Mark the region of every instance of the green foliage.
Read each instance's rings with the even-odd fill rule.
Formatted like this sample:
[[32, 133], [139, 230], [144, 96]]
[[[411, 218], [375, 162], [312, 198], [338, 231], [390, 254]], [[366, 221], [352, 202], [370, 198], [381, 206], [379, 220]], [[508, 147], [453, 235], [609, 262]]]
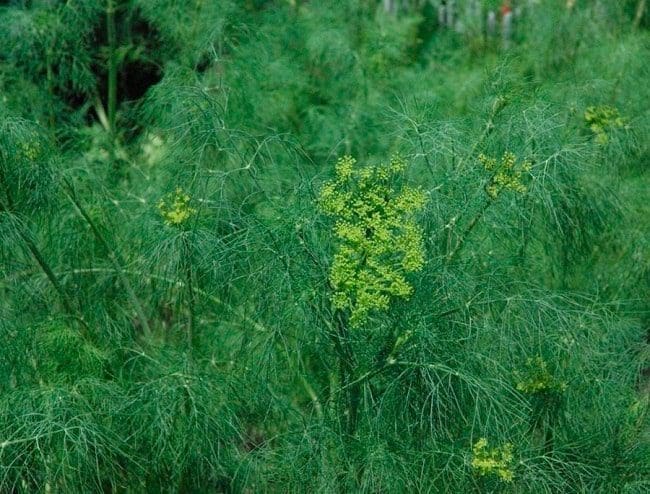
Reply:
[[77, 331], [57, 323], [40, 327], [30, 332], [32, 347], [29, 356], [40, 382], [50, 382], [54, 381], [73, 382], [82, 377], [90, 377], [101, 378], [107, 358], [101, 351], [94, 346], [84, 341]]
[[[647, 323], [650, 263], [648, 191], [648, 49], [647, 14], [637, 18], [638, 1], [519, 2], [511, 43], [484, 36], [483, 16], [469, 19], [469, 2], [458, 1], [456, 29], [438, 27], [434, 2], [399, 1], [390, 15], [378, 0], [302, 1], [6, 1], [0, 9], [0, 427], [0, 492], [392, 492], [645, 493], [650, 477]], [[482, 13], [502, 3], [485, 0]]]
[[0, 149], [2, 161], [0, 168], [0, 186], [2, 186], [2, 195], [0, 201], [0, 211], [17, 213], [26, 212], [33, 208], [38, 208], [44, 205], [53, 188], [52, 157], [51, 145], [39, 126], [30, 121], [15, 117], [5, 117], [0, 125]]

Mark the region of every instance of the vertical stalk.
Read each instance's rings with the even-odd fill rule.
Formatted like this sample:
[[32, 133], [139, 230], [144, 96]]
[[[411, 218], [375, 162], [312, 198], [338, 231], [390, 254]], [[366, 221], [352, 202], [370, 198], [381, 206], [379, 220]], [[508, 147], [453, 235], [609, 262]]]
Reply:
[[54, 288], [58, 295], [64, 308], [69, 314], [74, 315], [74, 312], [66, 294], [53, 271], [38, 248], [25, 232], [20, 231], [20, 236], [32, 255]]
[[354, 379], [354, 355], [349, 340], [347, 327], [342, 313], [337, 310], [336, 319], [336, 325], [337, 333], [333, 335], [335, 347], [339, 358], [341, 388], [344, 392], [343, 405], [340, 410], [341, 414], [341, 422], [345, 427], [346, 433], [351, 437], [356, 431], [358, 413], [358, 409], [360, 402], [360, 383]]
[[[68, 297], [45, 257], [38, 248], [29, 236], [21, 227], [18, 232], [20, 237], [27, 247], [33, 257], [57, 293], [66, 312], [74, 317], [75, 313]], [[0, 211], [12, 212], [14, 205], [12, 197], [9, 187], [5, 181], [1, 168], [0, 171], [0, 181], [5, 189], [5, 193], [8, 205], [0, 201]]]
[[549, 419], [545, 425], [546, 425], [544, 433], [544, 443], [543, 447], [545, 456], [549, 457], [553, 457], [554, 447], [554, 434], [552, 426]]
[[[330, 327], [330, 332], [339, 361], [339, 380], [337, 389], [332, 395], [335, 400], [335, 409], [339, 416], [339, 422], [343, 435], [343, 440], [346, 450], [354, 469], [358, 486], [363, 472], [363, 466], [355, 455], [353, 447], [358, 421], [358, 411], [361, 400], [361, 390], [365, 376], [359, 379], [355, 377], [356, 364], [353, 350], [350, 343], [345, 315], [338, 310], [334, 313], [336, 329]], [[342, 485], [340, 491], [345, 492]]]
[[493, 102], [491, 110], [482, 132], [478, 138], [474, 143], [470, 151], [465, 156], [461, 157], [457, 166], [455, 160], [455, 151], [452, 147], [453, 168], [461, 168], [466, 160], [474, 157], [476, 152], [479, 148], [495, 129], [495, 119], [503, 110], [507, 106], [508, 102], [506, 98], [502, 96], [497, 96]]
[[56, 121], [54, 103], [54, 77], [52, 64], [52, 60], [53, 56], [51, 47], [46, 48], [46, 74], [48, 93], [49, 98], [48, 107], [48, 118], [50, 127], [54, 128]]
[[453, 259], [463, 246], [465, 241], [478, 222], [483, 216], [488, 207], [493, 203], [492, 199], [488, 198], [481, 208], [477, 213], [472, 219], [467, 227], [464, 232], [459, 239], [454, 248], [447, 256], [446, 261], [449, 262]]
[[195, 293], [193, 279], [194, 278], [192, 269], [191, 252], [190, 246], [186, 236], [183, 236], [182, 242], [183, 244], [183, 260], [185, 271], [186, 283], [188, 302], [188, 313], [187, 336], [187, 350], [188, 360], [191, 364], [193, 354], [195, 327]]
[[67, 196], [73, 204], [75, 208], [80, 215], [88, 224], [94, 236], [106, 250], [117, 274], [137, 315], [144, 331], [145, 336], [150, 337], [152, 332], [142, 306], [130, 282], [123, 269], [123, 261], [118, 252], [111, 248], [99, 229], [83, 207], [76, 197], [72, 184], [63, 178], [64, 190]]
[[639, 28], [642, 19], [643, 19], [646, 9], [647, 4], [646, 0], [639, 0], [639, 2], [637, 6], [636, 12], [633, 24], [633, 26], [635, 29]]
[[115, 12], [115, 0], [107, 0], [106, 13], [106, 24], [108, 48], [108, 64], [107, 87], [107, 103], [109, 132], [112, 138], [114, 138], [115, 132], [116, 107], [117, 103], [117, 65], [116, 52], [117, 46], [116, 35]]

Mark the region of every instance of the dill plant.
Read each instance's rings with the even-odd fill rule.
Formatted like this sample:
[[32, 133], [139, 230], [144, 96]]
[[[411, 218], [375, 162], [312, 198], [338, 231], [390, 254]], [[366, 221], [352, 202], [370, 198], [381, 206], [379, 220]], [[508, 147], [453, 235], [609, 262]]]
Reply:
[[[528, 8], [507, 55], [457, 34], [430, 29], [424, 7], [414, 1], [388, 17], [379, 2], [187, 2], [115, 2], [117, 77], [125, 76], [130, 60], [151, 58], [163, 76], [139, 101], [125, 102], [119, 86], [114, 117], [118, 145], [112, 145], [99, 116], [107, 51], [101, 48], [107, 2], [15, 2], [0, 9], [3, 41], [0, 130], [0, 491], [103, 492], [643, 492], [648, 479], [648, 403], [643, 392], [647, 353], [643, 330], [648, 267], [643, 191], [648, 126], [640, 80], [647, 74], [645, 32], [633, 29], [636, 2], [579, 2], [570, 10], [559, 0]], [[610, 106], [626, 119], [624, 127], [607, 126], [608, 143], [600, 145], [584, 120], [586, 110]], [[333, 156], [358, 155], [364, 167], [345, 158], [330, 171]]]

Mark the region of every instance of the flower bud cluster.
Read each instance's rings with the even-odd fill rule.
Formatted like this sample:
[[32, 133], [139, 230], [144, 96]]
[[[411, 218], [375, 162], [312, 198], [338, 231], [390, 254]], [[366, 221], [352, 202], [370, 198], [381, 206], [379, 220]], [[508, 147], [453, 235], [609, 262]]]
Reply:
[[532, 167], [531, 161], [526, 160], [518, 164], [515, 154], [506, 151], [500, 161], [495, 158], [481, 154], [477, 157], [485, 170], [493, 173], [491, 178], [485, 189], [487, 194], [493, 199], [497, 198], [501, 192], [508, 189], [521, 194], [525, 193], [527, 189], [522, 180], [525, 173], [529, 173]]
[[598, 106], [600, 107], [591, 106], [586, 109], [584, 116], [585, 121], [587, 125], [595, 135], [596, 142], [601, 145], [607, 144], [609, 140], [609, 133], [612, 129], [625, 127], [625, 120], [620, 115], [619, 111], [615, 108], [608, 106]]
[[548, 369], [547, 362], [538, 356], [538, 357], [527, 359], [525, 372], [518, 372], [515, 374], [518, 380], [516, 387], [517, 390], [524, 393], [533, 395], [542, 393], [557, 392], [561, 392], [565, 390], [567, 386], [565, 382], [560, 381], [554, 377]]
[[488, 449], [488, 442], [486, 438], [480, 438], [473, 446], [472, 450], [473, 456], [471, 464], [474, 469], [476, 469], [481, 476], [490, 475], [495, 475], [501, 480], [505, 482], [512, 482], [514, 478], [514, 474], [512, 470], [513, 458], [513, 447], [511, 443], [506, 443], [500, 447]]
[[191, 199], [189, 195], [184, 192], [179, 186], [173, 194], [169, 194], [165, 199], [161, 199], [158, 205], [159, 212], [168, 226], [179, 226], [186, 222], [190, 217], [196, 213], [196, 209], [192, 208], [190, 204]]
[[421, 190], [405, 186], [399, 187], [395, 184], [406, 168], [406, 163], [396, 156], [387, 164], [376, 166], [357, 167], [356, 162], [351, 156], [339, 158], [335, 168], [335, 178], [324, 185], [319, 196], [319, 209], [336, 220], [332, 231], [338, 242], [330, 273], [330, 282], [333, 288], [332, 303], [336, 309], [349, 310], [351, 326], [355, 327], [363, 324], [372, 310], [387, 310], [392, 297], [407, 298], [412, 294], [413, 288], [406, 279], [405, 274], [421, 270], [424, 264], [424, 252], [422, 232], [415, 221], [414, 215], [425, 207], [426, 197]]

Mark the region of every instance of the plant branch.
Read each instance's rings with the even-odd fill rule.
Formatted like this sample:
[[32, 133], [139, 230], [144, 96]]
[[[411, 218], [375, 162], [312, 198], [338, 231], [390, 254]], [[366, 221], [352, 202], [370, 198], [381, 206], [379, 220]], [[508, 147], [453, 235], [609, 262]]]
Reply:
[[81, 217], [86, 221], [95, 237], [106, 250], [109, 254], [109, 258], [114, 267], [119, 278], [127, 293], [133, 307], [139, 319], [146, 337], [151, 336], [152, 332], [142, 306], [129, 280], [124, 271], [123, 266], [124, 262], [118, 252], [111, 248], [99, 229], [79, 201], [76, 196], [73, 186], [65, 177], [63, 181], [65, 193]]
[[458, 253], [462, 248], [467, 238], [483, 216], [486, 211], [493, 202], [494, 201], [488, 198], [481, 208], [477, 213], [472, 219], [461, 236], [459, 238], [455, 246], [452, 251], [448, 254], [446, 258], [446, 262], [449, 263]]
[[633, 26], [636, 30], [640, 25], [645, 13], [647, 5], [647, 1], [645, 0], [639, 0], [637, 7], [633, 24]]
[[106, 13], [106, 24], [108, 48], [108, 66], [107, 85], [108, 89], [107, 100], [108, 122], [109, 132], [113, 139], [115, 135], [115, 128], [117, 97], [117, 63], [116, 52], [117, 46], [116, 35], [115, 12], [115, 0], [107, 0]]
[[[74, 311], [68, 297], [45, 257], [23, 228], [18, 228], [18, 234], [27, 247], [33, 257], [57, 293], [65, 310], [71, 315], [76, 315]], [[9, 188], [4, 178], [4, 174], [0, 168], [0, 178], [5, 190], [5, 194], [8, 205], [0, 201], [0, 210], [9, 212], [13, 210], [13, 199]]]

